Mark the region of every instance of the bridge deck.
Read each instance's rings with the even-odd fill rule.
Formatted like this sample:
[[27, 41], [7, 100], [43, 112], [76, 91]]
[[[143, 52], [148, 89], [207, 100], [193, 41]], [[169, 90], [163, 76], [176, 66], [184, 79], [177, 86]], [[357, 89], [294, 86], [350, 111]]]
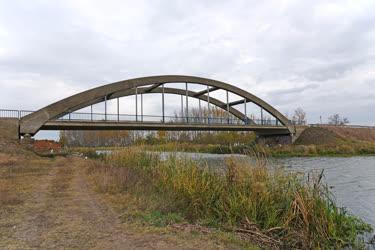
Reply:
[[41, 130], [158, 130], [181, 131], [254, 131], [261, 134], [290, 134], [288, 128], [284, 126], [251, 125], [231, 124], [197, 124], [175, 123], [146, 122], [119, 121], [76, 121], [57, 120], [53, 121], [49, 121], [42, 126]]

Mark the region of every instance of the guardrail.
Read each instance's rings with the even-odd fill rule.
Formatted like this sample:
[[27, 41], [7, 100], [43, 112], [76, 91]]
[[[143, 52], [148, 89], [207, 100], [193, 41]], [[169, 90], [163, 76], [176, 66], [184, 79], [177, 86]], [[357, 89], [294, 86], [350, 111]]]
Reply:
[[[237, 118], [229, 117], [222, 117], [200, 116], [185, 116], [181, 117], [177, 116], [166, 116], [144, 115], [117, 114], [103, 113], [92, 113], [72, 112], [65, 115], [54, 120], [61, 121], [97, 121], [120, 122], [149, 122], [172, 123], [202, 124], [212, 124], [245, 125], [250, 125], [250, 119], [246, 121], [241, 120]], [[25, 116], [33, 112], [34, 111], [22, 110], [0, 109], [0, 118], [16, 118], [20, 119]], [[256, 125], [271, 126], [284, 126], [275, 119], [251, 119]]]
[[336, 127], [353, 128], [364, 128], [375, 129], [375, 126], [370, 126], [350, 124], [339, 125], [329, 124], [310, 124], [307, 126], [314, 127]]
[[0, 109], [0, 118], [17, 118], [19, 119], [33, 112], [33, 111], [24, 110], [20, 110], [4, 109]]
[[[250, 125], [250, 120], [246, 121], [241, 120], [237, 118], [218, 117], [198, 116], [167, 116], [145, 115], [116, 114], [94, 113], [86, 113], [72, 112], [74, 113], [69, 113], [57, 119], [63, 121], [99, 121], [122, 122], [126, 121], [135, 122], [149, 122], [172, 123], [202, 124], [215, 124], [246, 125]], [[275, 126], [284, 126], [276, 120], [268, 119], [264, 120], [256, 119], [252, 121], [254, 121], [256, 125]]]

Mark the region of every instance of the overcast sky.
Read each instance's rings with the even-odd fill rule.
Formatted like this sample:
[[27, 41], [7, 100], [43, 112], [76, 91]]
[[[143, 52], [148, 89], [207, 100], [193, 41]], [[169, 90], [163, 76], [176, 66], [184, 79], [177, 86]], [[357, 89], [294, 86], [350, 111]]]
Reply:
[[[0, 108], [35, 110], [63, 98], [87, 89], [115, 81], [143, 76], [167, 74], [180, 74], [200, 76], [224, 81], [242, 88], [262, 98], [284, 113], [292, 114], [294, 109], [301, 106], [307, 113], [309, 123], [318, 122], [321, 115], [325, 121], [333, 112], [349, 117], [352, 124], [375, 124], [375, 1], [325, 1], [249, 1], [155, 1], [90, 1], [36, 1], [0, 0]], [[150, 105], [156, 99], [149, 99]]]

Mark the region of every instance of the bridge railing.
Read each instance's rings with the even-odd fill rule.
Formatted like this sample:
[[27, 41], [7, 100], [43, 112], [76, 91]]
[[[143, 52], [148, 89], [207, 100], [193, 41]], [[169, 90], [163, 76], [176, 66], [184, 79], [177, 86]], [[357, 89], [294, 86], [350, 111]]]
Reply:
[[310, 124], [307, 126], [314, 127], [338, 127], [355, 128], [362, 128], [375, 129], [375, 126], [358, 125], [352, 124], [332, 124], [323, 123], [319, 124]]
[[0, 118], [17, 118], [19, 119], [33, 112], [33, 111], [24, 110], [20, 110], [4, 109], [0, 109]]
[[[167, 116], [145, 115], [122, 114], [100, 113], [91, 113], [73, 112], [65, 115], [55, 120], [62, 121], [88, 121], [99, 122], [97, 121], [106, 122], [151, 122], [189, 124], [204, 124], [211, 125], [209, 124], [236, 125], [250, 125], [250, 118], [247, 122], [240, 119], [231, 117], [193, 116]], [[33, 112], [34, 111], [22, 110], [0, 109], [0, 118], [17, 118], [19, 119]], [[255, 125], [272, 126], [284, 126], [275, 119], [252, 119]]]
[[[151, 122], [170, 123], [203, 124], [216, 124], [243, 125], [250, 125], [250, 121], [244, 121], [237, 118], [227, 117], [189, 116], [167, 116], [145, 115], [120, 114], [100, 113], [87, 113], [73, 112], [65, 115], [57, 119], [61, 121], [84, 121], [121, 122]], [[275, 119], [253, 119], [256, 125], [273, 126], [283, 126]]]

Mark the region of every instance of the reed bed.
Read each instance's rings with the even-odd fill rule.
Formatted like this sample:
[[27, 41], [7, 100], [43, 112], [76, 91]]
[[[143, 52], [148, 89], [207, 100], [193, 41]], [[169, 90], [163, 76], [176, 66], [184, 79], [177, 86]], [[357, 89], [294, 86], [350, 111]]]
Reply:
[[372, 231], [371, 226], [336, 205], [328, 188], [322, 181], [323, 173], [304, 175], [285, 171], [281, 168], [269, 168], [263, 158], [255, 164], [239, 162], [232, 158], [226, 159], [224, 171], [214, 171], [189, 159], [182, 159], [172, 155], [166, 160], [160, 160], [157, 154], [145, 152], [145, 150], [131, 148], [109, 154], [100, 161], [93, 161], [88, 169], [88, 173], [92, 178], [98, 191], [108, 193], [125, 193], [144, 198], [144, 202], [155, 211], [160, 211], [167, 214], [175, 213], [180, 215], [188, 222], [235, 232], [239, 237], [247, 239], [263, 247], [282, 248], [324, 249], [349, 247], [354, 248], [365, 248], [363, 234]]

